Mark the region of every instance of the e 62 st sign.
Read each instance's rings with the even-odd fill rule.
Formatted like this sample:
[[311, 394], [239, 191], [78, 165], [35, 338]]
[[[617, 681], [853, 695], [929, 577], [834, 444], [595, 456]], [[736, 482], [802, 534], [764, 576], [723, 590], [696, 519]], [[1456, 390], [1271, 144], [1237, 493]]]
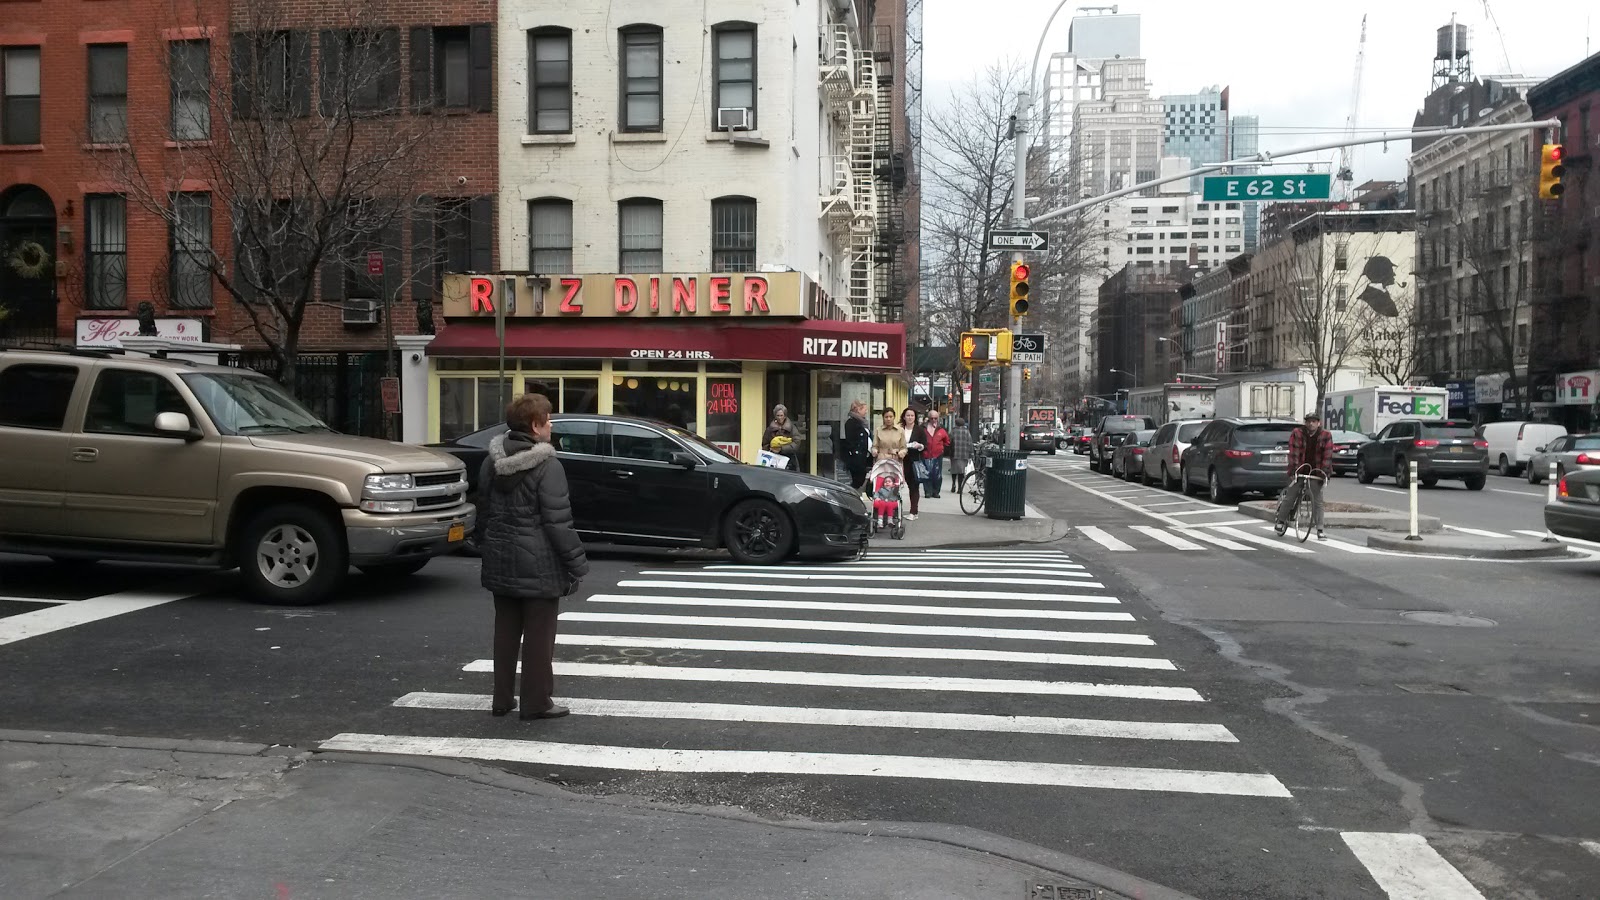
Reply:
[[1203, 201], [1241, 200], [1326, 199], [1330, 196], [1331, 176], [1325, 173], [1307, 174], [1288, 175], [1210, 176], [1203, 180]]

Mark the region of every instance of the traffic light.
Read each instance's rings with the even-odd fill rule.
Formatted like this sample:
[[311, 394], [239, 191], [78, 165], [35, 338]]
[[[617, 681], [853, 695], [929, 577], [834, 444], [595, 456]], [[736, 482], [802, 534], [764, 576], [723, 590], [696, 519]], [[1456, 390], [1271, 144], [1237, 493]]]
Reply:
[[1539, 186], [1539, 199], [1557, 199], [1564, 193], [1564, 187], [1562, 181], [1565, 172], [1564, 161], [1564, 148], [1562, 144], [1544, 144], [1542, 147]]
[[1016, 317], [1026, 316], [1029, 310], [1030, 276], [1030, 269], [1027, 264], [1019, 261], [1015, 261], [1011, 264], [1010, 287], [1009, 297], [1011, 316]]
[[1024, 367], [1022, 372], [1022, 376], [1024, 381], [1030, 381], [1032, 376], [1032, 370], [1028, 367]]
[[963, 332], [960, 338], [960, 354], [963, 363], [969, 367], [981, 366], [997, 361], [996, 338], [992, 334], [973, 332]]

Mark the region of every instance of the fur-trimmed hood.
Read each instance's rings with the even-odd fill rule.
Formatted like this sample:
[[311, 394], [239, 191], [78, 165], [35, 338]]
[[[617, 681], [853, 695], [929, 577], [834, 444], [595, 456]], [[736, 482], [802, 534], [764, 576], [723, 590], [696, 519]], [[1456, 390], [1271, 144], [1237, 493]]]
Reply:
[[536, 441], [525, 433], [509, 431], [492, 439], [489, 448], [489, 455], [497, 480], [514, 478], [535, 469], [555, 456], [554, 446], [547, 442]]

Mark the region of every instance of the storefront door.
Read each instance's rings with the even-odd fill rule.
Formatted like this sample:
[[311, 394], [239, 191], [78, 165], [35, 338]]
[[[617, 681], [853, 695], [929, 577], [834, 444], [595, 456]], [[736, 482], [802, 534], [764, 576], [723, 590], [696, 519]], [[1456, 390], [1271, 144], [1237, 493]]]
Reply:
[[[780, 403], [786, 407], [788, 418], [795, 426], [797, 446], [794, 458], [800, 471], [811, 472], [810, 459], [814, 425], [810, 403], [810, 369], [787, 368], [768, 371], [766, 397], [767, 401], [766, 422], [771, 423], [773, 408]], [[764, 423], [763, 433], [767, 427]]]

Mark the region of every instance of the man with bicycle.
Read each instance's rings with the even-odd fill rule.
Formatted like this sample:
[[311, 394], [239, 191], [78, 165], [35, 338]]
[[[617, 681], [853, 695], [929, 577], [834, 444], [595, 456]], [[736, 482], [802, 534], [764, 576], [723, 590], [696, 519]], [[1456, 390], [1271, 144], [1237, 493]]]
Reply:
[[[1289, 482], [1283, 493], [1277, 510], [1275, 528], [1280, 537], [1287, 531], [1289, 519], [1302, 499], [1302, 483], [1310, 496], [1313, 523], [1319, 540], [1325, 540], [1323, 528], [1323, 487], [1327, 472], [1331, 469], [1332, 444], [1331, 435], [1323, 429], [1320, 416], [1314, 412], [1305, 414], [1303, 426], [1291, 431], [1287, 466]], [[1303, 481], [1298, 477], [1301, 469], [1308, 466], [1313, 475]]]

